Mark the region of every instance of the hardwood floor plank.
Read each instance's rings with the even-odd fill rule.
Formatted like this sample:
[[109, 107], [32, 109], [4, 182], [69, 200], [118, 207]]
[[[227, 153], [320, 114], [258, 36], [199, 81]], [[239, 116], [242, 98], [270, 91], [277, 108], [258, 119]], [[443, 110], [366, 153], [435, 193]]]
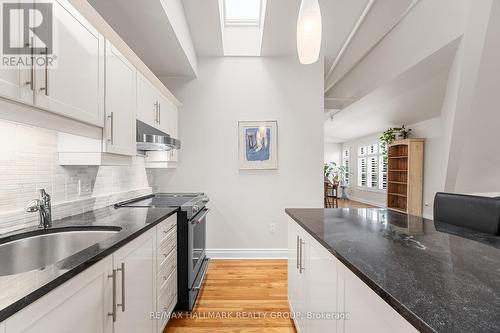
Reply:
[[287, 260], [212, 260], [207, 271], [206, 280], [198, 298], [195, 308], [191, 314], [183, 313], [176, 313], [163, 333], [203, 333], [207, 332], [234, 333], [296, 333], [289, 310], [287, 294]]

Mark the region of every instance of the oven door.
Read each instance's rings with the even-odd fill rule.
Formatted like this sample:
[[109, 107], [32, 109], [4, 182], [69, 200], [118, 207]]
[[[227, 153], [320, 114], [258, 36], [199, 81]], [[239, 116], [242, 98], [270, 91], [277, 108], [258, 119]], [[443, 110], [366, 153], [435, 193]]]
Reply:
[[189, 272], [188, 276], [189, 278], [189, 287], [192, 288], [195, 281], [202, 266], [203, 262], [205, 258], [206, 240], [206, 217], [210, 209], [206, 208], [198, 213], [194, 218], [189, 221], [189, 229], [188, 250], [189, 260], [188, 264]]

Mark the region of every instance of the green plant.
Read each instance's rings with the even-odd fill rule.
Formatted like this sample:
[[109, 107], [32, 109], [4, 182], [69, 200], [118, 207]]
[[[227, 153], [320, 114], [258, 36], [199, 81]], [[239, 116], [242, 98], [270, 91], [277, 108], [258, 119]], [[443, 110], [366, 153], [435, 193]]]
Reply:
[[327, 179], [335, 183], [340, 183], [344, 182], [345, 178], [345, 173], [346, 169], [345, 166], [337, 166], [335, 162], [329, 162], [324, 164], [324, 175], [325, 179]]
[[389, 145], [395, 141], [397, 136], [402, 138], [405, 139], [409, 137], [410, 133], [413, 130], [405, 128], [405, 124], [400, 127], [390, 128], [383, 132], [380, 138], [380, 141], [384, 143], [386, 146]]
[[392, 144], [396, 139], [397, 138], [407, 139], [409, 136], [412, 130], [405, 127], [405, 124], [400, 127], [390, 128], [383, 132], [380, 138], [379, 138], [382, 143], [381, 147], [383, 156], [386, 161], [387, 159], [387, 149], [388, 145]]
[[336, 167], [336, 163], [334, 162], [329, 162], [324, 164], [324, 175], [325, 179], [330, 179], [331, 175], [333, 174], [334, 170]]

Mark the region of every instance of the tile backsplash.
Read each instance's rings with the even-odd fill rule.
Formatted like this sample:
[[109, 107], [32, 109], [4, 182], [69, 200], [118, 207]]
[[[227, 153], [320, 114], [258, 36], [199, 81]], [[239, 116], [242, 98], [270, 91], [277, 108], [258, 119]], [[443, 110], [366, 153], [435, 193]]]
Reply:
[[[107, 206], [119, 201], [151, 193], [151, 188], [148, 182], [148, 176], [142, 157], [134, 157], [131, 166], [85, 166], [71, 167], [58, 165], [57, 144], [57, 131], [48, 130], [4, 121], [0, 121], [0, 234], [28, 226], [38, 224], [38, 213], [24, 213], [25, 207], [29, 201], [38, 197], [38, 189], [44, 188], [51, 196], [53, 209], [53, 220]], [[79, 193], [79, 181], [84, 190]]]

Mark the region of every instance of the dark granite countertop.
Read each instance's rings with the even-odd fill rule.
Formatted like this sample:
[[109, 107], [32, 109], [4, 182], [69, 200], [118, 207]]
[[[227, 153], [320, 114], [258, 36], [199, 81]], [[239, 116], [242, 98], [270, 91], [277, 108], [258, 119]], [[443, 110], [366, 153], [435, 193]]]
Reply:
[[422, 332], [500, 332], [500, 238], [437, 222], [384, 209], [349, 209], [286, 209], [286, 213], [310, 234], [406, 319]]
[[[69, 227], [78, 228], [90, 226], [114, 226], [121, 227], [120, 231], [113, 233], [106, 239], [56, 263], [39, 269], [13, 275], [0, 276], [0, 323], [23, 308], [30, 304], [76, 275], [112, 253], [122, 246], [139, 236], [178, 210], [177, 208], [118, 208], [108, 207], [105, 208], [66, 218], [58, 221], [54, 221], [52, 229]], [[35, 231], [36, 227], [17, 231], [13, 233], [0, 236], [0, 243], [4, 243], [8, 240], [15, 239], [19, 233]], [[23, 258], [14, 258], [19, 261]]]

